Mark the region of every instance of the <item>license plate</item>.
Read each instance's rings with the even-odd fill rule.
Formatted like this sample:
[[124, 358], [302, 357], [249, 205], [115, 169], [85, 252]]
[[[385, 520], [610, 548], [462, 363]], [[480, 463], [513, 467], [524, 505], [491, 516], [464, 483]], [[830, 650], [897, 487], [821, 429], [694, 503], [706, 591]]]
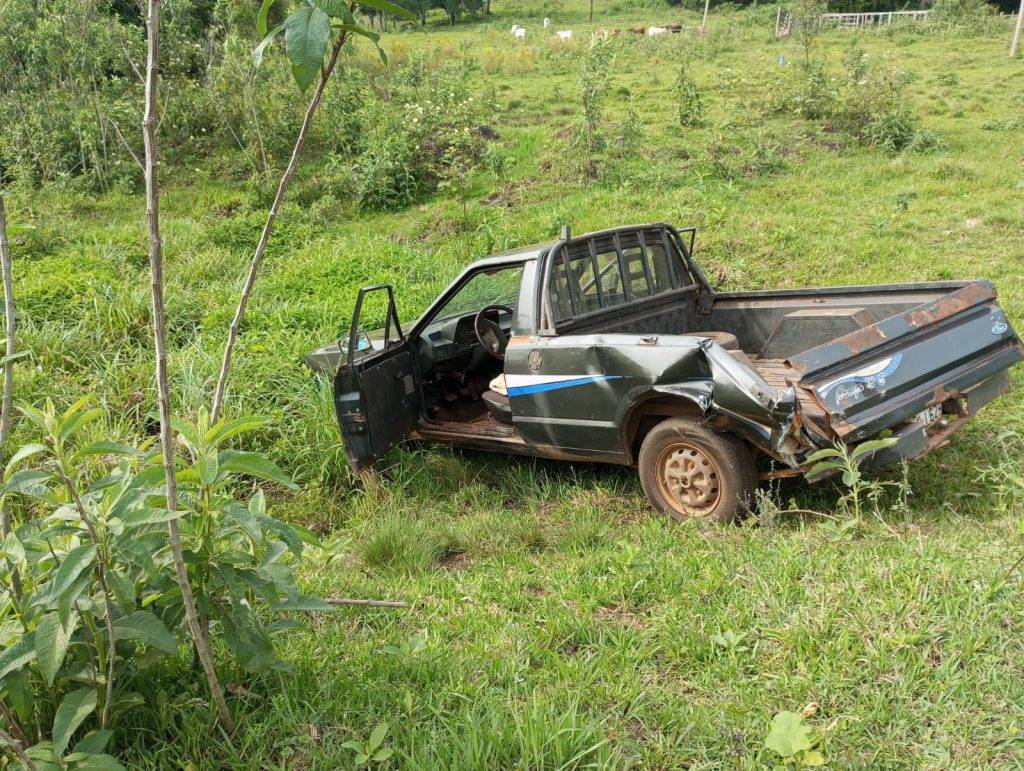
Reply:
[[937, 421], [941, 418], [943, 414], [941, 405], [933, 405], [916, 414], [910, 421], [913, 422], [928, 425]]

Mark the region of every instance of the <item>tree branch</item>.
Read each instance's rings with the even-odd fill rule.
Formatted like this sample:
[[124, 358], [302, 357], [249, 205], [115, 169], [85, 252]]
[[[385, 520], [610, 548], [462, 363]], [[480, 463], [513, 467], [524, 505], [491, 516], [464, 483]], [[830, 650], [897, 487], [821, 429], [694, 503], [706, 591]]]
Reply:
[[230, 325], [214, 396], [212, 408], [211, 424], [216, 423], [221, 415], [233, 350], [244, 314], [277, 216], [283, 201], [285, 193], [296, 170], [307, 135], [331, 74], [335, 67], [341, 50], [347, 40], [347, 31], [342, 29], [333, 48], [328, 64], [323, 69], [316, 89], [308, 105], [287, 167], [280, 181], [259, 240], [251, 260], [248, 272], [235, 313]]
[[[6, 355], [9, 359], [4, 363], [2, 394], [0, 401], [0, 471], [4, 464], [4, 452], [9, 436], [11, 423], [14, 361], [10, 359], [15, 352], [15, 309], [12, 284], [12, 270], [3, 191], [0, 189], [0, 272], [2, 276], [4, 299], [4, 313], [6, 325]], [[9, 497], [5, 494], [0, 505], [0, 536], [5, 538], [11, 532], [11, 521]], [[21, 583], [19, 571], [15, 567], [11, 575], [12, 594], [19, 600], [21, 595]]]
[[[159, 223], [159, 191], [157, 170], [158, 160], [156, 129], [156, 107], [158, 80], [160, 0], [148, 0], [147, 25], [147, 63], [143, 128], [145, 156], [146, 209], [149, 242], [154, 338], [161, 442], [166, 479], [167, 508], [177, 510], [177, 495], [172, 438], [170, 431], [169, 390], [167, 372], [166, 329], [164, 298], [162, 242]], [[170, 547], [187, 622], [197, 654], [201, 662], [220, 723], [227, 733], [233, 732], [234, 725], [216, 674], [208, 641], [199, 623], [183, 554], [178, 519], [168, 521]]]

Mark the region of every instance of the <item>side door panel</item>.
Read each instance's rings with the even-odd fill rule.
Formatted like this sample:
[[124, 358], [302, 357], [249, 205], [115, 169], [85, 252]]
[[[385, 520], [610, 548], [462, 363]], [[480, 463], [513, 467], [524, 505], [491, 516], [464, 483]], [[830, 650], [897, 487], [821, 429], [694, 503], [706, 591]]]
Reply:
[[[416, 425], [420, 412], [420, 395], [411, 343], [401, 334], [391, 286], [379, 285], [361, 289], [356, 303], [346, 356], [347, 360], [337, 373], [334, 385], [334, 403], [350, 464], [356, 473], [366, 468], [409, 435]], [[387, 291], [389, 302], [382, 350], [356, 351], [360, 318], [364, 297], [372, 291]], [[392, 323], [397, 340], [390, 340]]]

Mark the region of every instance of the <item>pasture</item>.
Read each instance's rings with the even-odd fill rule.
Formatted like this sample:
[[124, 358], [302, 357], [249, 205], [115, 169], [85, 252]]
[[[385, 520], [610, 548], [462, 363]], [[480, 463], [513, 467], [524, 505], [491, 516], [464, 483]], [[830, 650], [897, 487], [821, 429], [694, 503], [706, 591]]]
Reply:
[[[128, 717], [117, 754], [131, 768], [342, 768], [355, 762], [350, 743], [388, 722], [386, 768], [756, 768], [781, 761], [764, 743], [776, 711], [801, 712], [829, 767], [1016, 767], [1024, 763], [1024, 626], [1020, 574], [1009, 572], [1024, 548], [1024, 370], [1011, 372], [1012, 388], [942, 449], [886, 477], [892, 484], [863, 521], [850, 523], [838, 486], [789, 481], [770, 488], [760, 516], [743, 526], [706, 530], [653, 517], [633, 472], [419, 447], [396, 450], [380, 466], [380, 489], [362, 490], [348, 474], [327, 383], [316, 380], [300, 364], [304, 353], [339, 337], [360, 285], [393, 282], [403, 320], [411, 322], [467, 263], [490, 252], [550, 239], [567, 223], [575, 233], [653, 219], [698, 227], [695, 259], [724, 288], [769, 288], [969, 278], [991, 278], [1014, 326], [1024, 328], [1024, 64], [1006, 57], [1010, 22], [1000, 19], [974, 31], [927, 27], [860, 33], [827, 30], [813, 45], [828, 81], [810, 85], [796, 77], [801, 41], [773, 38], [775, 6], [713, 13], [707, 37], [693, 35], [700, 14], [656, 3], [618, 3], [587, 22], [587, 6], [576, 1], [495, 5], [489, 20], [384, 35], [389, 70], [361, 48], [343, 64], [379, 83], [401, 68], [461, 68], [459, 99], [483, 102], [488, 137], [482, 160], [431, 193], [385, 212], [357, 204], [353, 175], [330, 146], [311, 145], [284, 207], [236, 351], [227, 410], [269, 416], [251, 446], [266, 452], [301, 484], [299, 492], [267, 489], [275, 515], [313, 529], [328, 547], [302, 569], [304, 589], [321, 595], [405, 600], [409, 609], [343, 608], [313, 615], [307, 627], [284, 638], [279, 653], [292, 669], [251, 677], [220, 661], [240, 729], [231, 739], [219, 733], [198, 678], [184, 688], [185, 659], [144, 670], [132, 685], [152, 698]], [[18, 365], [16, 400], [66, 404], [87, 393], [109, 412], [97, 435], [135, 441], [154, 432], [143, 199], [136, 189], [114, 187], [104, 193], [60, 183], [16, 190], [8, 205], [12, 222], [33, 226], [12, 238], [16, 294], [31, 363]], [[226, 325], [273, 186], [248, 177], [237, 150], [163, 168], [172, 393], [178, 407], [194, 411], [210, 397]], [[585, 158], [572, 142], [581, 111], [580, 65], [598, 28], [624, 30], [607, 42], [600, 143]], [[680, 22], [685, 32], [642, 38], [625, 29]], [[899, 125], [881, 125], [860, 114], [884, 102]], [[695, 88], [702, 108], [692, 126], [679, 118]], [[344, 121], [343, 106], [332, 102], [317, 119], [325, 124]]]

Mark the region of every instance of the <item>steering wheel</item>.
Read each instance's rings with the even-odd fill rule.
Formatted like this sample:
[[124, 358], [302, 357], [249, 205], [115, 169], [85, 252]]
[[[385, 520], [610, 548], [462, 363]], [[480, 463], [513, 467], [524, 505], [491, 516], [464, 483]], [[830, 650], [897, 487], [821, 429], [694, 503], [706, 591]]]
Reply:
[[505, 351], [509, 341], [507, 336], [499, 323], [484, 317], [488, 311], [507, 311], [510, 316], [515, 312], [508, 305], [487, 305], [477, 313], [474, 319], [473, 328], [478, 340], [486, 352], [495, 358], [503, 361], [505, 357]]

